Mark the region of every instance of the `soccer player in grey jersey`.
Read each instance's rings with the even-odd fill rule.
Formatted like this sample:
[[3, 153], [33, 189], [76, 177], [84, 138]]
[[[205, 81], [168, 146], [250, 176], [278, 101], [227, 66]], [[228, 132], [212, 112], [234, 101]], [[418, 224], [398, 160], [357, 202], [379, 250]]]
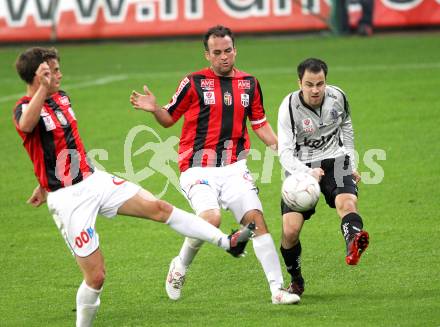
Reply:
[[[341, 219], [341, 230], [347, 245], [346, 263], [350, 265], [356, 265], [368, 245], [369, 239], [368, 233], [363, 230], [363, 223], [357, 209], [357, 184], [360, 180], [360, 176], [354, 166], [354, 137], [348, 102], [344, 93], [341, 89], [326, 84], [326, 78], [328, 70], [326, 63], [319, 59], [309, 58], [300, 63], [297, 69], [300, 89], [286, 96], [280, 105], [278, 120], [278, 138], [280, 162], [287, 175], [297, 172], [308, 172], [319, 181], [321, 189], [329, 206], [335, 208]], [[281, 209], [283, 221], [283, 229], [281, 245], [281, 251], [288, 271], [291, 276], [290, 292], [300, 295], [304, 292], [304, 281], [301, 271], [301, 245], [299, 237], [304, 221], [309, 219], [315, 212], [314, 208], [305, 212], [296, 212], [289, 208], [281, 199]]]

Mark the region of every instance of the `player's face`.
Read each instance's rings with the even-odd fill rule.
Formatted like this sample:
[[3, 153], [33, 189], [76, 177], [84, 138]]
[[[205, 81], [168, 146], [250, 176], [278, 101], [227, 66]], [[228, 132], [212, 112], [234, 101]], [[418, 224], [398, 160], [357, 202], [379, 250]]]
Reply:
[[60, 88], [62, 76], [59, 63], [57, 59], [51, 59], [47, 61], [51, 72], [50, 88], [49, 92], [52, 94], [58, 91]]
[[221, 76], [232, 76], [235, 62], [236, 52], [232, 40], [229, 36], [221, 37], [215, 37], [212, 34], [208, 40], [208, 51], [205, 51], [205, 55], [206, 59], [211, 63], [211, 67], [216, 75]]
[[326, 80], [324, 72], [322, 70], [318, 73], [314, 73], [306, 70], [303, 76], [302, 80], [299, 80], [299, 86], [302, 91], [304, 101], [311, 107], [315, 109], [319, 108], [321, 106], [324, 96], [325, 92]]

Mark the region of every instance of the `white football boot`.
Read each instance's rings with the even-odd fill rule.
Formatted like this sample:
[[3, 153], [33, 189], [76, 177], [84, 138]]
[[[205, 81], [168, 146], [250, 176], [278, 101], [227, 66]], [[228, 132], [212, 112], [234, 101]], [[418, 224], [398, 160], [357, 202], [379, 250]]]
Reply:
[[181, 262], [180, 258], [177, 255], [171, 262], [168, 274], [166, 279], [165, 286], [168, 297], [173, 300], [178, 300], [181, 296], [181, 292], [185, 280], [186, 268]]
[[275, 304], [296, 304], [300, 302], [300, 298], [297, 294], [289, 293], [287, 290], [283, 289], [279, 289], [279, 290], [272, 294], [272, 303]]

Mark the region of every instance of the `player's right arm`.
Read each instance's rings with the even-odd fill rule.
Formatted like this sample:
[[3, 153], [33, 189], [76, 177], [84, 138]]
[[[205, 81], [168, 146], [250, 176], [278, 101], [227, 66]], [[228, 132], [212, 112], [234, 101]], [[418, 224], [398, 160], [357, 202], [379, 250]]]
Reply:
[[156, 101], [156, 97], [149, 90], [145, 85], [144, 88], [145, 96], [133, 90], [130, 101], [135, 109], [139, 109], [153, 113], [157, 121], [164, 127], [171, 127], [189, 108], [193, 99], [190, 92], [191, 86], [190, 78], [187, 75], [180, 83], [175, 94], [167, 105], [163, 107], [159, 106]]
[[139, 93], [135, 91], [133, 91], [130, 97], [130, 101], [134, 108], [137, 109], [142, 110], [153, 113], [156, 120], [164, 127], [171, 127], [175, 122], [170, 115], [167, 110], [157, 104], [155, 95], [150, 91], [146, 85], [144, 85], [144, 94]]
[[296, 145], [296, 136], [293, 130], [289, 112], [290, 108], [289, 109], [290, 94], [284, 98], [284, 99], [279, 108], [278, 119], [278, 153], [280, 162], [283, 168], [291, 174], [295, 172], [305, 172], [310, 174], [319, 181], [322, 175], [324, 174], [322, 168], [310, 168], [300, 161], [297, 156], [295, 151]]
[[51, 75], [49, 65], [44, 61], [38, 68], [35, 74], [35, 79], [37, 79], [39, 85], [37, 90], [29, 103], [26, 108], [22, 113], [18, 122], [18, 128], [23, 132], [27, 133], [31, 133], [35, 127], [38, 123], [40, 118], [40, 114], [44, 104], [46, 98], [48, 94]]

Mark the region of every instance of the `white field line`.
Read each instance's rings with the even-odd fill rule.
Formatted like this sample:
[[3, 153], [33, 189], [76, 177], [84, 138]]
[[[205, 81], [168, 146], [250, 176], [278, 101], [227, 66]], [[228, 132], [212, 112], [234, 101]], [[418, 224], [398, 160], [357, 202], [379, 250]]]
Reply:
[[[63, 85], [62, 89], [76, 89], [85, 88], [90, 86], [105, 85], [109, 84], [113, 82], [125, 80], [129, 78], [130, 77], [126, 74], [123, 74], [119, 75], [110, 75], [106, 76], [93, 80], [85, 81], [72, 84], [69, 84]], [[3, 97], [0, 97], [0, 103], [5, 102], [12, 100], [17, 100], [25, 94], [22, 93], [17, 93], [19, 94], [14, 94]]]
[[[179, 77], [183, 78], [188, 72], [171, 71], [167, 72], [149, 72], [128, 74], [110, 75], [105, 76], [95, 79], [91, 76], [87, 77], [92, 79], [76, 83], [63, 85], [64, 90], [80, 89], [92, 86], [101, 86], [133, 78], [143, 78], [146, 82], [153, 79], [175, 77]], [[440, 69], [440, 62], [434, 62], [432, 63], [413, 63], [393, 65], [371, 65], [349, 66], [334, 66], [330, 67], [330, 71], [345, 71], [349, 72], [366, 71], [379, 71], [402, 70], [413, 70], [436, 69]], [[249, 70], [244, 70], [250, 72], [254, 75], [268, 75], [291, 74], [296, 74], [296, 67], [274, 67], [272, 68], [260, 68]], [[18, 93], [6, 96], [0, 98], [0, 103], [19, 99], [24, 93]]]

